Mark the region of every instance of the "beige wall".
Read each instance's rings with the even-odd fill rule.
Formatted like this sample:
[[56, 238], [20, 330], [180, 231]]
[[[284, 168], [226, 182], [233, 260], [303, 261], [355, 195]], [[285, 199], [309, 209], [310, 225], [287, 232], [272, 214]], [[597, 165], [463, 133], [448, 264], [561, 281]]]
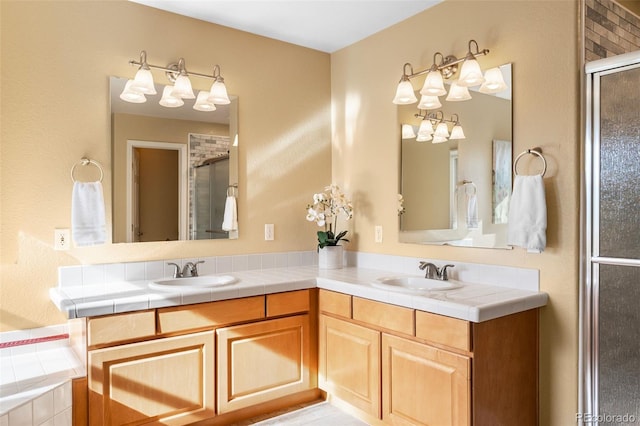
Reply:
[[[549, 305], [542, 309], [540, 339], [540, 425], [565, 425], [574, 423], [577, 406], [577, 378], [579, 222], [579, 88], [578, 1], [551, 1], [448, 1], [332, 55], [333, 151], [333, 179], [350, 191], [355, 191], [355, 217], [351, 224], [356, 235], [351, 238], [350, 250], [493, 264], [499, 264], [540, 269], [541, 289], [550, 295]], [[398, 244], [398, 221], [395, 198], [398, 188], [399, 145], [396, 106], [391, 102], [404, 62], [411, 62], [416, 70], [429, 67], [436, 51], [459, 56], [465, 54], [468, 40], [472, 38], [492, 52], [478, 60], [485, 69], [507, 62], [513, 62], [514, 112], [514, 151], [516, 155], [528, 147], [541, 146], [549, 165], [545, 181], [548, 206], [548, 248], [543, 254], [534, 255], [517, 248], [512, 251]], [[385, 243], [375, 244], [374, 225], [383, 225]], [[455, 24], [458, 18], [464, 25]]]
[[[330, 182], [331, 165], [330, 130], [330, 55], [168, 13], [126, 1], [1, 1], [0, 5], [1, 65], [1, 187], [1, 248], [0, 331], [62, 323], [65, 319], [49, 300], [48, 289], [57, 284], [57, 267], [63, 265], [314, 249], [316, 228], [304, 219], [309, 198]], [[150, 64], [165, 65], [184, 56], [188, 70], [209, 74], [216, 63], [220, 64], [229, 92], [239, 97], [239, 240], [116, 244], [58, 252], [53, 250], [54, 228], [70, 228], [71, 167], [84, 155], [105, 165], [104, 189], [109, 219], [111, 210], [111, 152], [110, 147], [109, 76], [132, 77], [136, 70], [127, 61], [138, 58], [141, 50], [146, 48]], [[275, 241], [264, 242], [264, 223], [275, 223]], [[196, 89], [209, 89], [211, 80], [191, 78]], [[158, 81], [164, 78], [162, 72], [153, 72]]]

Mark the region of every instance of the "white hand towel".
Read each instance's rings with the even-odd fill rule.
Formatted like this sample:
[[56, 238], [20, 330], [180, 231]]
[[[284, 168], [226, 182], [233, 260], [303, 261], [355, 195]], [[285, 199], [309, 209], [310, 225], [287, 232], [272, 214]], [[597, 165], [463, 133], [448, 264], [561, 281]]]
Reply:
[[227, 196], [225, 206], [224, 216], [222, 226], [223, 231], [236, 231], [238, 227], [237, 218], [237, 211], [236, 198], [233, 196]]
[[509, 206], [507, 244], [525, 248], [530, 252], [540, 253], [546, 248], [546, 241], [547, 212], [543, 180], [541, 175], [525, 176], [517, 175], [514, 181], [514, 186]]
[[478, 228], [478, 213], [477, 196], [475, 193], [471, 195], [467, 195], [467, 229], [474, 229]]
[[72, 200], [72, 237], [76, 246], [88, 246], [100, 244], [104, 244], [106, 240], [105, 206], [104, 204], [103, 189], [100, 182], [75, 182], [73, 187]]

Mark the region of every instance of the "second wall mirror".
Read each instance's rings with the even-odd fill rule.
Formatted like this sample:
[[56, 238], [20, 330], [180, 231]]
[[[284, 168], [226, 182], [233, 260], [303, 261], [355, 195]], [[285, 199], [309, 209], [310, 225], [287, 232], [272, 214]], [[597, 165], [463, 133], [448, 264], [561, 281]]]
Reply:
[[[400, 219], [400, 242], [422, 244], [444, 244], [460, 246], [495, 248], [509, 248], [506, 243], [507, 216], [512, 174], [512, 64], [506, 64], [499, 67], [509, 88], [495, 94], [486, 94], [470, 89], [471, 100], [453, 102], [441, 100], [441, 105], [437, 113], [432, 110], [418, 110], [415, 104], [398, 106], [399, 129], [405, 128], [405, 134], [401, 136], [401, 189], [405, 210]], [[415, 115], [435, 114], [434, 124], [443, 116], [446, 120], [455, 117], [449, 124], [449, 132], [458, 120], [464, 130], [464, 139], [450, 139], [440, 142], [434, 138], [421, 142], [417, 135], [422, 118]]]
[[[230, 95], [231, 105], [218, 105], [216, 111], [198, 111], [187, 105], [177, 108], [168, 108], [158, 105], [161, 95], [148, 96], [148, 101], [142, 104], [123, 102], [119, 97], [128, 79], [110, 77], [113, 183], [113, 243], [181, 240], [192, 239], [237, 239], [238, 230], [225, 231], [222, 226], [226, 197], [238, 195], [238, 122], [237, 118], [238, 98]], [[164, 86], [156, 84], [156, 91], [161, 94]]]

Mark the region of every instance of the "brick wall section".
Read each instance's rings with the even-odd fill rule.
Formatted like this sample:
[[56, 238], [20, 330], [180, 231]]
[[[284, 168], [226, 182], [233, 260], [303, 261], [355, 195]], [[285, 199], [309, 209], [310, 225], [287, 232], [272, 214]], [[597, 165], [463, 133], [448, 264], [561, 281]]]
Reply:
[[640, 18], [612, 0], [585, 0], [585, 58], [587, 62], [594, 60], [613, 56], [633, 51], [640, 50]]

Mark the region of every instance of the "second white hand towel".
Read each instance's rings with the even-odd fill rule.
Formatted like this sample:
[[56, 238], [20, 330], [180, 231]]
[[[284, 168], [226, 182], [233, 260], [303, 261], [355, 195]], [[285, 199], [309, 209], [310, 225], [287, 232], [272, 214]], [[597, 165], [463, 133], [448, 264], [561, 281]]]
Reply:
[[106, 240], [106, 232], [105, 209], [102, 185], [100, 182], [75, 182], [73, 187], [72, 202], [72, 237], [76, 246], [88, 246], [100, 244], [104, 244]]
[[478, 216], [477, 194], [473, 193], [475, 194], [467, 195], [467, 229], [477, 229], [479, 225]]
[[546, 248], [547, 212], [544, 185], [541, 175], [526, 176], [516, 175], [513, 190], [509, 206], [507, 244], [525, 248], [531, 252], [540, 253]]
[[238, 227], [237, 218], [237, 209], [236, 198], [233, 196], [227, 196], [225, 206], [224, 216], [222, 226], [223, 231], [236, 231]]

